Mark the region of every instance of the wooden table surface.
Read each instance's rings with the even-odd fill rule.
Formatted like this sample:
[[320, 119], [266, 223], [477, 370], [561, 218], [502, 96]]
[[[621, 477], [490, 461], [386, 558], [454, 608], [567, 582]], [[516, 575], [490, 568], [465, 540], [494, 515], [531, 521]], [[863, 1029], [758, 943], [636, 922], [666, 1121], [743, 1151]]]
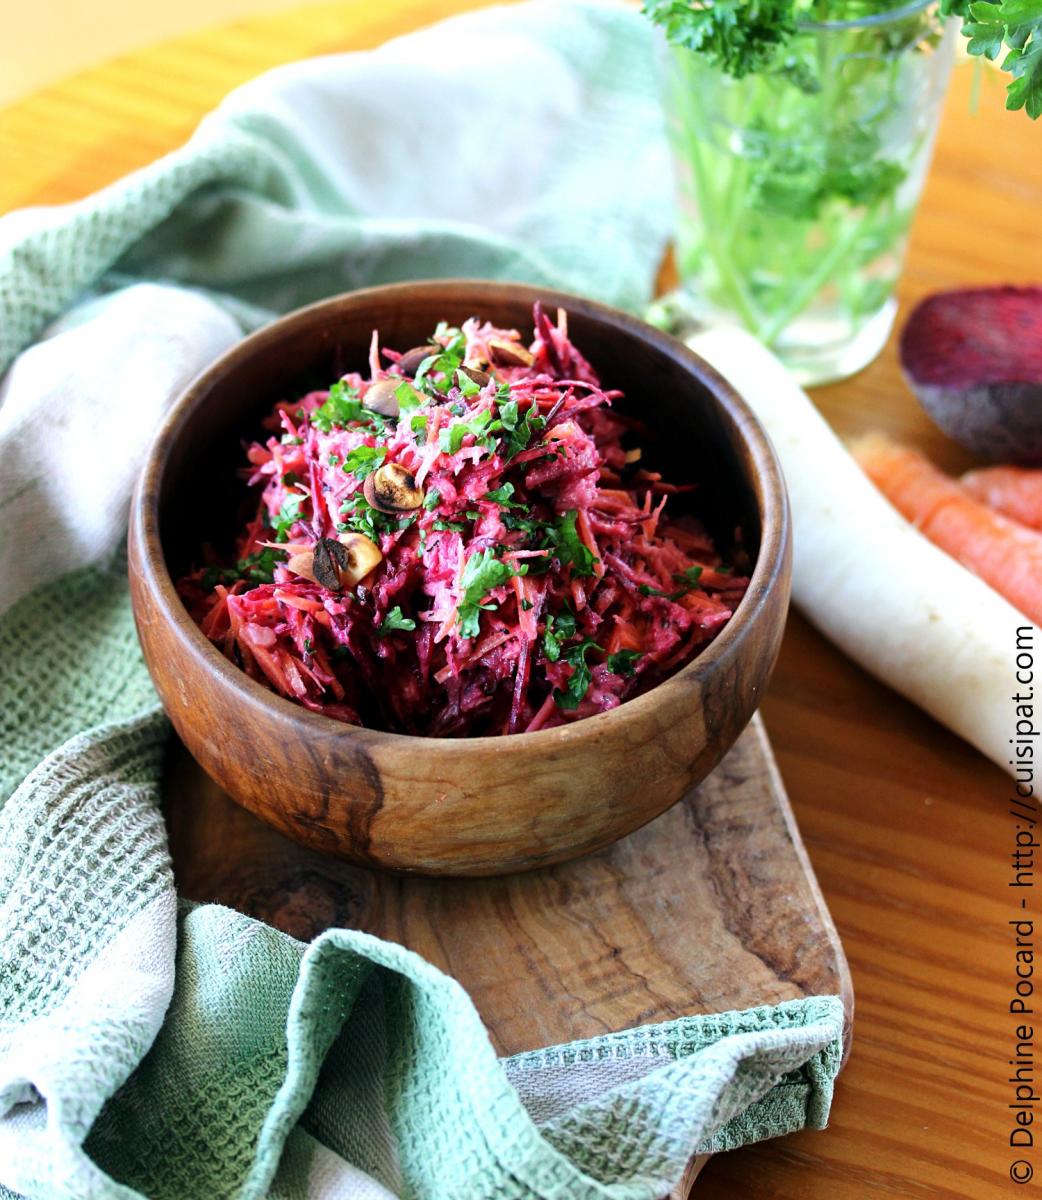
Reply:
[[[794, 613], [763, 713], [801, 829], [851, 964], [858, 1007], [853, 1054], [839, 1082], [829, 1132], [803, 1134], [713, 1158], [694, 1188], [701, 1200], [859, 1200], [875, 1197], [988, 1200], [1018, 1190], [1010, 1181], [1008, 1061], [1014, 1050], [1007, 1006], [1015, 975], [1008, 880], [1011, 833], [1005, 776], [930, 719], [861, 672]], [[74, 200], [173, 148], [189, 136], [197, 120], [231, 88], [270, 66], [310, 54], [365, 48], [451, 13], [481, 6], [480, 0], [351, 0], [246, 22], [173, 41], [82, 73], [0, 112], [0, 210]], [[971, 66], [957, 69], [900, 293], [902, 310], [931, 289], [992, 282], [1037, 282], [1042, 276], [1042, 243], [1036, 229], [1042, 206], [1042, 125], [1003, 111], [1000, 80], [985, 76], [977, 112], [970, 111]], [[966, 458], [927, 422], [900, 379], [892, 340], [882, 356], [857, 378], [819, 391], [815, 397], [841, 435], [879, 427], [919, 444], [949, 468], [961, 467]]]

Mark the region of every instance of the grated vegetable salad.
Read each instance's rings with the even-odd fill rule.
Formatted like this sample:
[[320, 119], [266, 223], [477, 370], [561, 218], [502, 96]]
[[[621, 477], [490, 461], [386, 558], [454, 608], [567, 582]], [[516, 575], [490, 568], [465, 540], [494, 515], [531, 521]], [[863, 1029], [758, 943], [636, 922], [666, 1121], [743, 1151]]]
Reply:
[[374, 332], [367, 374], [348, 373], [329, 389], [277, 404], [265, 426], [270, 436], [247, 447], [246, 481], [260, 493], [257, 512], [238, 538], [234, 565], [222, 565], [208, 548], [205, 563], [178, 581], [178, 592], [207, 637], [247, 673], [285, 697], [340, 721], [407, 734], [441, 736], [506, 734], [549, 728], [612, 709], [676, 671], [713, 639], [733, 614], [749, 580], [725, 568], [704, 528], [690, 515], [667, 515], [667, 502], [695, 486], [669, 483], [640, 463], [639, 423], [612, 410], [621, 393], [606, 390], [568, 336], [565, 312], [553, 323], [537, 304], [532, 342], [473, 317], [457, 328], [439, 324], [428, 344], [403, 352], [381, 348]]

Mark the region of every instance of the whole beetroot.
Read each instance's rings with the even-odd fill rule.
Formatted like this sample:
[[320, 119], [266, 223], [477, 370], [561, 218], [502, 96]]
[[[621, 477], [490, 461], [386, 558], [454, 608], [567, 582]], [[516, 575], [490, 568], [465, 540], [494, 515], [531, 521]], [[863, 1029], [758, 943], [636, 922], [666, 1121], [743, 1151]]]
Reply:
[[924, 409], [942, 430], [974, 454], [990, 461], [1042, 465], [1042, 286], [1003, 286], [938, 293], [925, 299], [914, 309], [900, 337], [900, 358], [904, 373]]

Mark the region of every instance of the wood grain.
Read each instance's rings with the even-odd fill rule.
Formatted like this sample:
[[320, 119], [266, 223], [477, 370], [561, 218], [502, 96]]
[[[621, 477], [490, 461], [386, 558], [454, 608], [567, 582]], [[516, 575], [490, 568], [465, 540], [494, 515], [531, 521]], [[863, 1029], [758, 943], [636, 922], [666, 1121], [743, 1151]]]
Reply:
[[[293, 844], [234, 804], [180, 745], [175, 746], [164, 783], [164, 807], [179, 893], [192, 899], [229, 905], [305, 941], [332, 925], [360, 928], [411, 948], [465, 984], [501, 1056], [683, 1016], [777, 1002], [809, 995], [841, 995], [847, 1014], [845, 1045], [849, 1051], [854, 999], [843, 949], [806, 854], [759, 716], [755, 718], [714, 773], [680, 803], [628, 838], [583, 859], [514, 876], [477, 880], [436, 880], [368, 871]], [[710, 1158], [698, 1155], [668, 1200], [684, 1200]]]
[[[673, 804], [715, 767], [757, 708], [776, 659], [788, 604], [791, 549], [788, 509], [777, 461], [762, 430], [730, 386], [685, 347], [621, 312], [546, 289], [484, 282], [436, 281], [374, 288], [324, 302], [265, 327], [218, 359], [178, 400], [151, 449], [132, 505], [129, 536], [131, 597], [144, 655], [164, 706], [187, 747], [231, 796], [293, 839], [359, 863], [432, 874], [487, 875], [534, 868], [594, 850], [643, 825]], [[644, 460], [677, 482], [697, 481], [708, 500], [695, 510], [728, 558], [734, 529], [740, 526], [756, 565], [737, 613], [693, 661], [646, 693], [613, 710], [573, 724], [510, 737], [416, 738], [341, 724], [288, 702], [248, 677], [202, 635], [174, 590], [173, 580], [198, 558], [200, 536], [219, 544], [242, 500], [224, 493], [220, 481], [234, 482], [243, 438], [308, 374], [330, 379], [365, 363], [374, 326], [387, 347], [417, 346], [441, 319], [459, 324], [474, 313], [502, 327], [526, 327], [536, 301], [568, 311], [569, 332], [602, 378], [625, 393], [618, 410], [639, 413], [648, 423]], [[216, 482], [200, 490], [200, 477]]]
[[235, 806], [180, 746], [176, 749], [163, 791], [179, 891], [190, 898], [227, 904], [307, 941], [332, 924], [358, 928], [406, 945], [466, 984], [499, 1053], [506, 1055], [684, 1015], [745, 1007], [818, 994], [841, 994], [852, 1014], [852, 994], [843, 952], [806, 857], [758, 717], [706, 783], [644, 829], [585, 859], [497, 879], [428, 879], [370, 871], [295, 845]]
[[[1005, 878], [1010, 843], [1003, 815], [1007, 781], [974, 752], [851, 664], [799, 618], [793, 616], [763, 712], [800, 828], [846, 948], [858, 997], [858, 1022], [852, 1058], [839, 1081], [829, 1133], [799, 1135], [713, 1158], [699, 1179], [698, 1200], [857, 1200], [906, 1196], [915, 1200], [998, 1200], [1009, 1195], [1005, 1077], [1010, 1048], [1005, 1004], [1011, 970]], [[71, 201], [177, 146], [223, 93], [261, 70], [301, 55], [365, 47], [453, 12], [481, 5], [463, 0], [357, 0], [244, 23], [164, 44], [62, 82], [0, 112], [0, 208]], [[904, 313], [917, 298], [937, 288], [994, 282], [1035, 283], [1042, 275], [1038, 214], [1042, 207], [1042, 129], [1003, 109], [1000, 79], [985, 72], [976, 112], [969, 103], [975, 67], [957, 67], [899, 294]], [[965, 466], [968, 458], [928, 422], [900, 379], [893, 340], [876, 362], [852, 380], [820, 390], [814, 398], [842, 436], [879, 428], [917, 444], [950, 469]]]

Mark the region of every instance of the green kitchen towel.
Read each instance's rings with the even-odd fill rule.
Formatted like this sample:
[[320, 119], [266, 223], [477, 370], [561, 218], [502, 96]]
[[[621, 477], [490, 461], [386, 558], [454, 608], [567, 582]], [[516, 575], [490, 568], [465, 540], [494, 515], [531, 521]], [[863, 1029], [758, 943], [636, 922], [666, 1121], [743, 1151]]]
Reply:
[[476, 275], [559, 285], [633, 308], [646, 301], [669, 226], [667, 163], [654, 87], [650, 30], [630, 7], [542, 0], [456, 19], [372, 53], [319, 59], [279, 69], [232, 94], [181, 151], [73, 206], [18, 212], [0, 220], [0, 537], [0, 1101], [0, 1197], [207, 1200], [258, 1198], [653, 1200], [673, 1187], [690, 1156], [825, 1123], [840, 1057], [843, 1009], [837, 996], [672, 1021], [500, 1060], [462, 987], [412, 953], [354, 930], [330, 930], [308, 946], [222, 907], [178, 905], [157, 798], [167, 730], [136, 646], [121, 554], [130, 490], [157, 422], [181, 386], [248, 328], [304, 302], [357, 285], [423, 276]]

